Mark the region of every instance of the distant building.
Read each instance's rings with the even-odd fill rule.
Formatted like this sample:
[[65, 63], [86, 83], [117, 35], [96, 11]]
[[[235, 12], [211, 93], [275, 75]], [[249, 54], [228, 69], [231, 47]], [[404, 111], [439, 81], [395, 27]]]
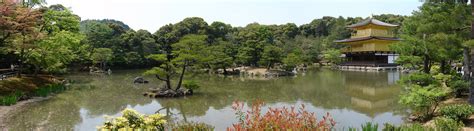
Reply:
[[392, 24], [387, 23], [371, 18], [370, 18], [360, 22], [347, 27], [355, 31], [352, 36], [348, 39], [334, 41], [337, 43], [344, 44], [348, 46], [342, 50], [344, 54], [346, 61], [340, 65], [345, 66], [354, 66], [377, 67], [383, 67], [396, 66], [395, 61], [399, 56], [389, 49], [389, 45], [394, 44], [401, 39], [395, 37], [394, 30], [399, 26]]

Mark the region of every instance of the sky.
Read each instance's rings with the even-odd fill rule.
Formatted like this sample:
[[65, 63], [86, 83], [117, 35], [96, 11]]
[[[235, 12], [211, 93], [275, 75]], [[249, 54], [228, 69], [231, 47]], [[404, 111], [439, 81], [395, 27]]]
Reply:
[[172, 23], [176, 23], [187, 17], [200, 17], [210, 24], [214, 21], [219, 21], [230, 24], [233, 26], [244, 26], [250, 23], [257, 22], [261, 24], [277, 24], [294, 23], [298, 25], [308, 23], [315, 19], [325, 16], [362, 17], [364, 18], [372, 15], [389, 13], [403, 15], [409, 15], [423, 3], [418, 0], [47, 0], [47, 5], [58, 4], [62, 4], [70, 9], [84, 20], [89, 19], [114, 19], [122, 21], [130, 26], [133, 30], [143, 29], [154, 32], [164, 25]]

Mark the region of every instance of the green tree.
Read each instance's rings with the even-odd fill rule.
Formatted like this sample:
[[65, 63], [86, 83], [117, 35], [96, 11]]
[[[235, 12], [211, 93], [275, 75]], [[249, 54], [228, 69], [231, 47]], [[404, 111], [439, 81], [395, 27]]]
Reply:
[[234, 63], [233, 63], [235, 59], [236, 50], [231, 43], [227, 41], [219, 40], [216, 45], [211, 46], [206, 49], [208, 50], [206, 50], [209, 55], [206, 57], [204, 61], [207, 61], [213, 69], [223, 69], [224, 74], [228, 74], [227, 72], [227, 68], [232, 67]]
[[324, 59], [334, 64], [340, 64], [338, 63], [342, 62], [341, 56], [342, 52], [341, 54], [340, 50], [332, 49], [328, 49], [330, 50], [326, 50], [324, 53]]
[[91, 53], [91, 59], [94, 64], [99, 64], [99, 67], [103, 70], [105, 70], [107, 66], [107, 63], [111, 61], [112, 60], [114, 56], [113, 55], [113, 51], [111, 49], [107, 48], [95, 48], [93, 51], [92, 55]]
[[287, 55], [288, 56], [283, 59], [284, 67], [284, 69], [287, 71], [291, 71], [295, 68], [300, 64], [303, 62], [298, 55], [294, 53], [291, 53]]
[[282, 61], [283, 55], [283, 50], [281, 48], [274, 46], [268, 45], [270, 46], [265, 46], [263, 51], [261, 60], [259, 61], [263, 64], [266, 65], [267, 69], [270, 69], [276, 63], [278, 63]]
[[[461, 41], [467, 37], [468, 31], [462, 29], [468, 24], [470, 17], [467, 5], [463, 4], [433, 3], [425, 3], [420, 9], [420, 11], [415, 11], [412, 16], [405, 19], [401, 30], [403, 33], [400, 37], [404, 40], [399, 43], [394, 45], [392, 49], [399, 53], [401, 58], [406, 59], [403, 61], [417, 61], [408, 59], [414, 58], [417, 59], [422, 57], [423, 63], [423, 71], [428, 74], [432, 65], [434, 62], [441, 64], [442, 72], [447, 72], [449, 69], [448, 63], [450, 63], [454, 60], [460, 59], [460, 53], [462, 50]], [[417, 57], [411, 57], [416, 55]]]
[[66, 68], [69, 63], [79, 58], [80, 51], [84, 49], [81, 44], [82, 39], [85, 38], [81, 34], [64, 31], [60, 31], [45, 39], [38, 43], [35, 48], [27, 51], [28, 59], [26, 59], [26, 63], [32, 64], [35, 68], [34, 73], [35, 77], [39, 71], [43, 70], [47, 71], [51, 73], [62, 71]]
[[205, 49], [205, 45], [207, 40], [207, 35], [187, 35], [180, 39], [178, 43], [172, 44], [171, 47], [172, 48], [171, 52], [163, 52], [163, 54], [154, 54], [149, 56], [149, 58], [157, 61], [162, 63], [157, 67], [155, 67], [150, 70], [146, 71], [144, 74], [150, 75], [154, 75], [158, 79], [166, 82], [166, 88], [171, 90], [171, 79], [175, 76], [179, 77], [175, 90], [179, 90], [181, 88], [182, 82], [184, 78], [185, 73], [188, 67], [198, 65], [204, 58], [202, 51]]

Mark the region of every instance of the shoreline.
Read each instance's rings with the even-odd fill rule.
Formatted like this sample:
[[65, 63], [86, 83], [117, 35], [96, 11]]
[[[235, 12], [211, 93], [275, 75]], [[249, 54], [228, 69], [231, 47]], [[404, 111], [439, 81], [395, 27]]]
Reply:
[[52, 97], [50, 96], [46, 97], [34, 97], [27, 100], [21, 101], [20, 101], [14, 105], [8, 106], [0, 106], [0, 129], [4, 129], [7, 128], [6, 123], [5, 123], [9, 116], [11, 111], [22, 108], [27, 105], [33, 103], [43, 101], [48, 99]]

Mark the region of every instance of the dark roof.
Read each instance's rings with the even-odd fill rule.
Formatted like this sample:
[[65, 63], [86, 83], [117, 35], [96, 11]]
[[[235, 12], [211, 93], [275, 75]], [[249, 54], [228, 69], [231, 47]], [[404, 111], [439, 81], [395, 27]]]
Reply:
[[393, 27], [397, 27], [398, 25], [386, 23], [373, 18], [369, 18], [367, 19], [355, 24], [347, 26], [349, 28], [354, 28], [367, 25], [370, 24], [372, 24], [382, 26]]
[[387, 40], [398, 41], [402, 39], [390, 37], [371, 36], [368, 37], [352, 38], [349, 39], [339, 40], [334, 41], [334, 42], [339, 43], [350, 42], [361, 41], [374, 39], [383, 40]]

